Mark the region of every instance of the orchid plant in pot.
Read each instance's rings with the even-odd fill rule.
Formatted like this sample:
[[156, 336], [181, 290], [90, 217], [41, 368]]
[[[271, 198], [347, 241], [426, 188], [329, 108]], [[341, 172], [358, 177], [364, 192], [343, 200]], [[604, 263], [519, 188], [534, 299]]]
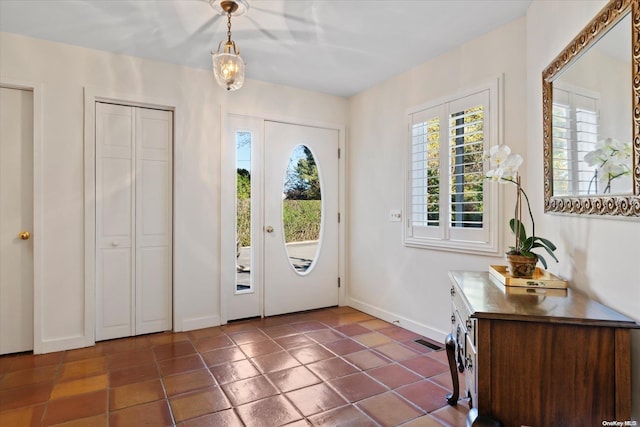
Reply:
[[632, 172], [632, 157], [631, 142], [624, 143], [614, 138], [605, 138], [597, 142], [593, 150], [585, 154], [584, 161], [590, 166], [595, 168], [594, 176], [589, 185], [589, 195], [591, 192], [591, 185], [595, 180], [596, 184], [595, 194], [601, 194], [612, 193], [612, 184], [614, 180], [625, 176], [630, 177]]
[[[510, 274], [514, 277], [530, 278], [534, 275], [537, 262], [539, 261], [547, 269], [547, 262], [543, 255], [533, 251], [543, 249], [557, 262], [558, 260], [554, 253], [556, 246], [549, 240], [535, 234], [535, 224], [528, 196], [522, 187], [518, 169], [523, 162], [523, 158], [517, 154], [513, 154], [507, 145], [501, 144], [492, 147], [486, 157], [489, 161], [490, 169], [485, 175], [487, 179], [505, 184], [512, 184], [516, 186], [516, 201], [514, 215], [509, 222], [510, 228], [515, 237], [515, 243], [506, 254]], [[526, 228], [522, 221], [523, 197], [525, 202], [531, 223], [531, 235], [527, 235]]]

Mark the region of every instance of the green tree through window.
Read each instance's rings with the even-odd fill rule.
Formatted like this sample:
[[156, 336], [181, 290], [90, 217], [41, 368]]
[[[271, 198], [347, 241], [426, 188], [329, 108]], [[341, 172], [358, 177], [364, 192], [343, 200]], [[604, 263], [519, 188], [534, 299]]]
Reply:
[[484, 134], [483, 130], [484, 118], [483, 106], [477, 106], [451, 115], [450, 123], [451, 169], [451, 226], [456, 227], [482, 227], [483, 217], [483, 156]]
[[295, 151], [302, 151], [301, 156], [294, 165], [290, 165], [287, 178], [287, 182], [285, 188], [285, 196], [287, 200], [321, 200], [320, 182], [318, 174], [318, 170], [314, 156], [308, 147], [304, 146], [299, 146]]

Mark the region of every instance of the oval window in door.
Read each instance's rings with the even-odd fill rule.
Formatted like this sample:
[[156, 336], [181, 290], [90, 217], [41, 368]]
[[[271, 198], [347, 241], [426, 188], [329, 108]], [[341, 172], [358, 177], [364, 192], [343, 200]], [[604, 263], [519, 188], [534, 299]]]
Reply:
[[294, 149], [289, 159], [283, 187], [283, 195], [282, 218], [286, 251], [292, 268], [299, 274], [308, 273], [313, 266], [318, 252], [321, 237], [322, 195], [321, 182], [315, 157], [309, 148], [304, 145], [298, 145]]

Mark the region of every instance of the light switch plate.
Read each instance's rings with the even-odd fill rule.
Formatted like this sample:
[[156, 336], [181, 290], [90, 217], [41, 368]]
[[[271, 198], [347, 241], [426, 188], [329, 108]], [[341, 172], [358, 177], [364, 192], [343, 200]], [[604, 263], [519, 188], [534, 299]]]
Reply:
[[400, 222], [402, 219], [402, 215], [401, 210], [390, 210], [389, 217], [389, 221], [392, 222]]

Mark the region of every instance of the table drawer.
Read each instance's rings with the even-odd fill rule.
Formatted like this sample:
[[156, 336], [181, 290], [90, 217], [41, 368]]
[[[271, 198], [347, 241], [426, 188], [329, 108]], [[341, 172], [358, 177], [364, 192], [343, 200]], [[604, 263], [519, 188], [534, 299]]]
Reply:
[[467, 391], [470, 398], [470, 407], [477, 407], [477, 352], [475, 347], [471, 341], [468, 334], [465, 343], [465, 359], [464, 364], [465, 368], [464, 375]]
[[[476, 345], [476, 319], [472, 318], [471, 315], [472, 311], [464, 299], [462, 294], [456, 286], [452, 286], [451, 291], [453, 305], [452, 310], [455, 314], [456, 310], [459, 314], [460, 321], [464, 330], [465, 334], [469, 336], [473, 345]], [[455, 324], [453, 330], [455, 333]]]

